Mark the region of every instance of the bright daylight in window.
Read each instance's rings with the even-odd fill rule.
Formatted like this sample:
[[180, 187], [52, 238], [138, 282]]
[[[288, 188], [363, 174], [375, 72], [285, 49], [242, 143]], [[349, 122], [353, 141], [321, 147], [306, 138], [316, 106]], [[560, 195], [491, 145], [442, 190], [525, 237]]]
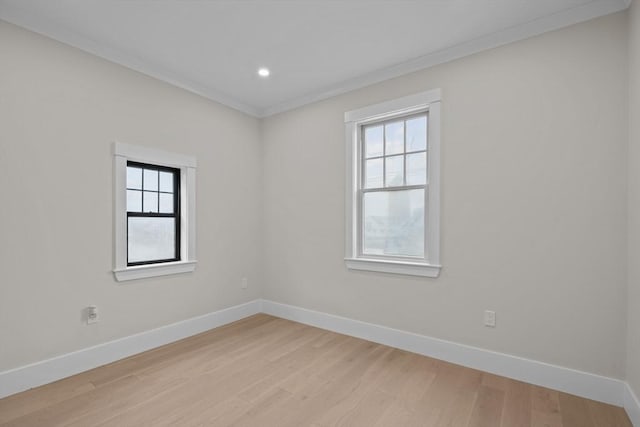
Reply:
[[437, 277], [440, 269], [439, 258], [439, 147], [440, 91], [431, 91], [371, 106], [345, 114], [347, 134], [347, 215], [346, 260], [348, 268], [394, 273]]
[[195, 269], [195, 174], [196, 162], [194, 157], [143, 147], [117, 143], [114, 146], [115, 178], [114, 182], [115, 190], [115, 237], [115, 278], [120, 281], [171, 274], [190, 272]]

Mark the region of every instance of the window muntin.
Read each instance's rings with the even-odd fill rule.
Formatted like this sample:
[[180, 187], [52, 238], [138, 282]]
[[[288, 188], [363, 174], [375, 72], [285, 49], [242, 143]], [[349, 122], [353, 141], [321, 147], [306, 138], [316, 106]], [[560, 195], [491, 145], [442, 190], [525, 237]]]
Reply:
[[136, 162], [128, 161], [126, 177], [127, 245], [127, 266], [132, 266], [180, 261], [180, 170], [173, 168]]
[[360, 159], [361, 183], [358, 193], [360, 209], [359, 216], [360, 225], [359, 240], [360, 255], [378, 257], [426, 259], [425, 231], [425, 212], [427, 208], [426, 198], [428, 189], [427, 168], [428, 113], [427, 111], [362, 125], [359, 133], [361, 137]]

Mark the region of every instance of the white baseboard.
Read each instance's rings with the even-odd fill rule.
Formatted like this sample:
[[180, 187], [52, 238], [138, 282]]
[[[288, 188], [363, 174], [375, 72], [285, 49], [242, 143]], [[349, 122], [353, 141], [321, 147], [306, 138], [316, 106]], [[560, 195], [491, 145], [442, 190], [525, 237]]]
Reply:
[[457, 364], [591, 399], [623, 407], [626, 385], [624, 381], [501, 353], [438, 339], [333, 315], [266, 300], [262, 300], [262, 312], [268, 314], [343, 334], [360, 338]]
[[105, 343], [0, 373], [0, 398], [55, 381], [164, 345], [241, 319], [259, 313], [261, 305], [260, 300], [255, 300], [250, 302], [175, 323], [155, 329]]
[[640, 401], [632, 389], [629, 384], [625, 384], [624, 407], [634, 427], [640, 427]]
[[250, 302], [165, 326], [0, 373], [0, 398], [55, 381], [215, 328], [261, 312], [271, 315], [379, 343], [476, 369], [619, 406], [624, 406], [634, 425], [640, 427], [640, 405], [637, 398], [629, 386], [623, 381], [523, 358], [429, 337], [338, 316], [265, 300], [255, 300]]

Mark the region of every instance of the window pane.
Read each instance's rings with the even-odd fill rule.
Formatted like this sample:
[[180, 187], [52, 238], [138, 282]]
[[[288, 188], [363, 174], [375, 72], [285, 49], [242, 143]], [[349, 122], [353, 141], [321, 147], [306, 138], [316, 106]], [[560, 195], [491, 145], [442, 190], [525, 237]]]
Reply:
[[144, 172], [144, 190], [153, 190], [157, 191], [158, 189], [158, 171], [156, 170], [149, 170], [145, 169]]
[[385, 129], [386, 147], [385, 155], [396, 154], [404, 152], [404, 122], [400, 121], [401, 122], [396, 122], [385, 125]]
[[174, 211], [174, 203], [173, 194], [168, 194], [160, 193], [159, 198], [160, 209], [160, 213], [173, 213]]
[[160, 191], [164, 192], [168, 192], [172, 193], [174, 191], [173, 184], [173, 173], [165, 172], [160, 172], [159, 178], [160, 182]]
[[364, 127], [364, 154], [366, 158], [382, 156], [383, 155], [382, 148], [383, 141], [382, 136], [382, 126], [377, 126], [373, 127]]
[[386, 187], [400, 186], [404, 185], [403, 181], [404, 177], [404, 156], [400, 155], [401, 156], [397, 156], [389, 157], [385, 158], [386, 164]]
[[419, 185], [426, 184], [426, 175], [427, 171], [426, 156], [426, 151], [421, 153], [411, 154], [407, 155], [406, 165], [407, 171], [407, 185]]
[[176, 258], [175, 247], [175, 218], [170, 218], [128, 217], [128, 262], [138, 262], [171, 259]]
[[128, 166], [127, 169], [127, 182], [126, 187], [130, 189], [142, 189], [142, 169]]
[[424, 202], [424, 189], [364, 193], [363, 208], [363, 253], [371, 255], [386, 255], [424, 257], [424, 213], [425, 209]]
[[142, 191], [127, 190], [127, 212], [142, 212]]
[[406, 141], [407, 147], [407, 151], [415, 151], [426, 150], [427, 134], [427, 116], [422, 116], [406, 121], [406, 130], [407, 136]]
[[381, 156], [383, 155], [383, 126], [377, 126], [375, 127], [365, 127], [365, 155], [367, 158]]
[[149, 212], [158, 213], [158, 193], [154, 192], [150, 192], [144, 191], [143, 202], [143, 212]]
[[368, 160], [366, 161], [365, 182], [365, 188], [374, 188], [383, 186], [383, 161], [382, 157], [377, 159]]

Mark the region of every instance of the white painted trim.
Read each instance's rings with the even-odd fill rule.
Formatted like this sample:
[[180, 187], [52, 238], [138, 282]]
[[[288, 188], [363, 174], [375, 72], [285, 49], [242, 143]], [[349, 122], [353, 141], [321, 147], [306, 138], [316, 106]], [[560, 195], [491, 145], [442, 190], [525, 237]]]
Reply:
[[394, 261], [378, 259], [348, 258], [344, 260], [348, 269], [380, 272], [436, 278], [440, 275], [441, 266], [421, 263], [417, 263], [401, 261]]
[[118, 142], [114, 142], [113, 147], [113, 154], [116, 156], [121, 156], [125, 157], [129, 160], [157, 164], [179, 168], [184, 167], [197, 168], [197, 160], [195, 156], [181, 154], [144, 146], [134, 145]]
[[429, 182], [427, 198], [428, 199], [427, 210], [427, 229], [424, 231], [430, 234], [425, 236], [425, 248], [428, 255], [429, 263], [432, 267], [438, 267], [437, 273], [439, 274], [441, 261], [441, 225], [440, 223], [441, 211], [441, 103], [439, 100], [442, 97], [440, 91], [437, 92], [438, 100], [429, 103], [428, 149], [429, 151], [427, 156], [428, 164], [428, 178]]
[[472, 40], [421, 56], [411, 60], [365, 74], [281, 103], [261, 109], [258, 117], [267, 117], [330, 98], [387, 80], [458, 59], [498, 47], [603, 16], [621, 11], [629, 7], [631, 0], [596, 0], [581, 5], [519, 25], [496, 32], [484, 35]]
[[440, 88], [430, 90], [370, 105], [344, 113], [345, 123], [350, 122], [359, 122], [361, 125], [363, 121], [372, 121], [383, 120], [388, 117], [399, 115], [410, 114], [415, 111], [419, 111], [428, 108], [430, 104], [442, 100], [442, 92]]
[[640, 401], [629, 384], [627, 382], [625, 385], [624, 403], [624, 407], [634, 427], [640, 427]]
[[94, 346], [39, 362], [0, 373], [0, 398], [71, 376], [127, 357], [198, 334], [206, 331], [259, 313], [261, 305], [260, 300], [256, 300], [238, 305], [133, 335]]
[[358, 159], [358, 144], [350, 143], [350, 141], [355, 141], [359, 140], [359, 131], [355, 122], [347, 122], [345, 125], [345, 259], [352, 259], [355, 252], [353, 248], [357, 248], [357, 234], [353, 225], [357, 223], [357, 209], [353, 209], [358, 205], [357, 196], [357, 189], [359, 181], [357, 174], [358, 168], [354, 166]]
[[114, 236], [114, 270], [121, 270], [126, 268], [127, 262], [127, 240], [125, 236], [127, 228], [126, 201], [126, 176], [127, 158], [120, 155], [115, 155], [115, 146], [114, 149], [114, 165], [113, 169], [114, 179], [114, 185], [113, 189], [114, 205], [113, 215], [114, 221], [114, 226], [113, 230]]
[[623, 406], [625, 382], [619, 380], [506, 354], [416, 334], [347, 318], [266, 300], [262, 300], [262, 311], [267, 314], [375, 342], [457, 364], [591, 399], [619, 406]]
[[182, 188], [181, 192], [187, 196], [187, 203], [182, 203], [182, 216], [187, 220], [182, 222], [182, 235], [188, 237], [181, 242], [185, 260], [196, 262], [197, 256], [197, 248], [196, 241], [197, 237], [196, 228], [196, 184], [196, 171], [195, 167], [187, 167], [185, 174], [186, 179], [182, 184]]
[[[174, 274], [193, 272], [196, 266], [196, 172], [197, 161], [194, 156], [179, 154], [153, 148], [122, 143], [115, 141], [113, 145], [114, 167], [114, 275], [118, 282]], [[159, 165], [180, 168], [180, 187], [181, 201], [180, 205], [181, 227], [181, 244], [180, 251], [182, 260], [177, 262], [138, 266], [127, 266], [127, 245], [126, 236], [127, 224], [126, 201], [126, 168], [128, 160]]]
[[116, 279], [120, 282], [125, 281], [160, 276], [192, 272], [195, 271], [197, 260], [192, 260], [190, 261], [185, 261], [157, 264], [144, 265], [128, 267], [121, 269], [115, 269], [114, 272]]

